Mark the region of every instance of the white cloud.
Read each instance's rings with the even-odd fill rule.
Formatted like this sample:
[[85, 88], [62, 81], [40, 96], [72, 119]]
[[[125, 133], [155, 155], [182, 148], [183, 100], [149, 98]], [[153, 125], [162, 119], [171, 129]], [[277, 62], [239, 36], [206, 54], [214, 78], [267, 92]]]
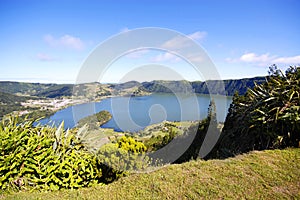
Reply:
[[271, 55], [268, 53], [263, 54], [259, 55], [252, 52], [250, 53], [246, 53], [236, 59], [232, 58], [226, 58], [225, 60], [228, 62], [233, 63], [240, 62], [256, 64], [262, 66], [264, 66], [272, 64], [289, 64], [291, 65], [300, 63], [300, 55], [288, 57], [280, 57], [275, 55]]
[[153, 58], [153, 61], [156, 62], [160, 62], [167, 61], [176, 62], [180, 61], [180, 58], [177, 56], [168, 52], [164, 52], [166, 53], [162, 53]]
[[47, 54], [42, 53], [38, 53], [36, 56], [37, 59], [41, 61], [53, 61], [56, 59]]
[[67, 34], [59, 38], [54, 38], [52, 35], [48, 34], [49, 35], [45, 35], [44, 38], [45, 42], [51, 46], [56, 47], [64, 47], [77, 50], [81, 50], [83, 49], [85, 45], [83, 41], [80, 38], [69, 35], [67, 35]]
[[255, 53], [247, 53], [245, 54], [240, 57], [240, 61], [245, 62], [250, 62], [254, 63], [252, 62], [261, 63], [267, 63], [271, 61], [273, 58], [274, 60], [274, 56], [270, 56], [270, 54], [268, 53], [260, 55], [256, 55]]
[[290, 64], [300, 64], [300, 55], [296, 55], [298, 56], [286, 57], [280, 57], [273, 60], [274, 63], [277, 64], [275, 63]]
[[205, 38], [207, 34], [206, 32], [202, 32], [198, 31], [198, 32], [193, 33], [186, 36], [182, 36], [180, 35], [169, 40], [164, 43], [161, 47], [165, 49], [180, 49], [186, 47], [187, 47], [192, 44], [188, 42], [191, 39], [199, 41], [204, 39]]
[[63, 35], [65, 36], [61, 37], [60, 41], [62, 45], [72, 48], [80, 50], [83, 49], [84, 45], [82, 41], [78, 38], [68, 35]]

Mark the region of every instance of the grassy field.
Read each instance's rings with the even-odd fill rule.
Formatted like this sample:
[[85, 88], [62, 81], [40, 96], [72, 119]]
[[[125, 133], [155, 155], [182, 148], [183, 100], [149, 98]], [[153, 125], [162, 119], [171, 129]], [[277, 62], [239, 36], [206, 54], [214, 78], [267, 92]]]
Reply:
[[295, 149], [258, 151], [224, 160], [194, 161], [178, 165], [170, 165], [153, 172], [141, 174], [133, 174], [127, 177], [122, 178], [112, 184], [76, 190], [67, 190], [51, 192], [22, 192], [0, 195], [0, 199], [68, 199], [300, 199], [300, 149]]

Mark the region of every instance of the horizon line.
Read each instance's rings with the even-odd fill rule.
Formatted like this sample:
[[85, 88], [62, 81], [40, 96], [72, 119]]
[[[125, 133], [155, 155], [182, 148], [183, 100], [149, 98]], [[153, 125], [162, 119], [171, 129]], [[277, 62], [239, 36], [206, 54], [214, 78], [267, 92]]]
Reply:
[[97, 83], [102, 84], [122, 84], [130, 82], [136, 82], [140, 83], [158, 81], [179, 81], [196, 82], [217, 81], [236, 80], [246, 79], [253, 78], [263, 77], [267, 77], [269, 75], [264, 76], [260, 75], [259, 76], [249, 77], [236, 78], [220, 79], [210, 79], [202, 81], [203, 80], [188, 80], [184, 79], [178, 80], [166, 80], [160, 79], [148, 81], [142, 81], [142, 82], [135, 80], [131, 80], [124, 82], [102, 82], [96, 81], [92, 82], [74, 83], [73, 81], [63, 80], [56, 80], [52, 82], [48, 82], [48, 80], [40, 80], [37, 82], [29, 79], [27, 80], [10, 79], [6, 80], [0, 79], [0, 82], [8, 82], [23, 83], [42, 84], [54, 84], [61, 85], [66, 84], [70, 85], [83, 84]]

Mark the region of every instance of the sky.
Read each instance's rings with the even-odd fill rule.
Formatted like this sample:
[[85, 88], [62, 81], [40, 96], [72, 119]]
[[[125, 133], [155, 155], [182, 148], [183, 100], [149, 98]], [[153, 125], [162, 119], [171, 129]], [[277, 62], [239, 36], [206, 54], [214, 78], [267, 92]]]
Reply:
[[[104, 42], [117, 35], [147, 27], [154, 27], [173, 30], [190, 38], [200, 46], [212, 61], [221, 79], [234, 79], [266, 75], [271, 64], [275, 64], [284, 71], [288, 66], [300, 64], [300, 11], [300, 0], [184, 0], [180, 1], [172, 0], [146, 0], [142, 1], [124, 0], [71, 0], [0, 0], [0, 70], [0, 80], [51, 83], [75, 83], [84, 63], [95, 49]], [[134, 79], [141, 81], [149, 81], [153, 79], [184, 79], [192, 81], [207, 79], [201, 73], [197, 73], [189, 63], [178, 55], [159, 49], [148, 49], [129, 53], [112, 62], [103, 75], [97, 79], [101, 82], [122, 82]], [[150, 34], [144, 40], [155, 40]]]

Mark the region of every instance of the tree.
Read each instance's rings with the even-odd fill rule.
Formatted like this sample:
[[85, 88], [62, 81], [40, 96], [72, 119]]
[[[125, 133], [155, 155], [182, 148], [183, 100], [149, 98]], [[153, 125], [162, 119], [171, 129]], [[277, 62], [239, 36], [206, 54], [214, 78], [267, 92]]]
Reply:
[[[191, 144], [188, 148], [184, 153], [184, 154], [179, 157], [174, 163], [181, 163], [186, 162], [192, 159], [196, 159], [200, 157], [203, 158], [200, 154], [200, 150], [206, 137], [208, 136], [208, 137], [212, 136], [219, 135], [219, 129], [217, 128], [218, 124], [217, 120], [216, 107], [214, 99], [212, 99], [209, 105], [207, 118], [201, 121], [198, 128], [194, 138]], [[194, 135], [193, 131], [187, 134], [189, 134], [189, 136], [184, 136], [186, 137], [190, 137]], [[186, 139], [183, 136], [182, 140]], [[206, 155], [203, 156], [206, 157]]]
[[214, 126], [214, 128], [217, 128], [218, 122], [217, 123], [217, 118], [216, 105], [214, 99], [212, 99], [209, 105], [208, 112], [208, 116], [207, 116], [209, 124], [211, 125], [209, 126]]

